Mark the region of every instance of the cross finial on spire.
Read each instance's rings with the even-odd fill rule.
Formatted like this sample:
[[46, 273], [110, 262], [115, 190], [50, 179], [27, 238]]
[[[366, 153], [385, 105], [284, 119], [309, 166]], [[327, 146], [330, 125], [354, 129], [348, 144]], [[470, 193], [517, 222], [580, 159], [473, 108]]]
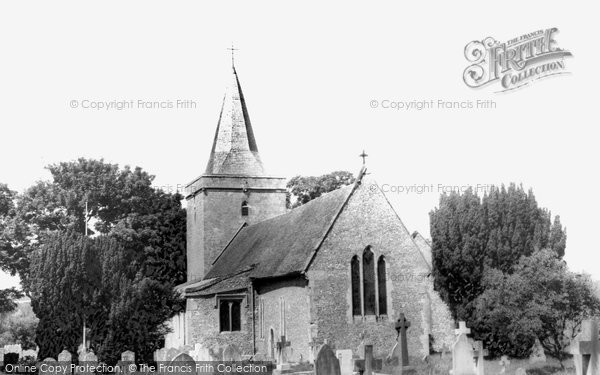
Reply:
[[232, 43], [231, 47], [227, 49], [231, 51], [232, 67], [233, 69], [234, 67], [234, 51], [239, 50], [235, 48], [234, 49], [234, 44]]
[[368, 153], [367, 155], [364, 150], [363, 150], [361, 154], [358, 156], [361, 157], [363, 160], [363, 165], [367, 164], [366, 163], [366, 157], [368, 157]]

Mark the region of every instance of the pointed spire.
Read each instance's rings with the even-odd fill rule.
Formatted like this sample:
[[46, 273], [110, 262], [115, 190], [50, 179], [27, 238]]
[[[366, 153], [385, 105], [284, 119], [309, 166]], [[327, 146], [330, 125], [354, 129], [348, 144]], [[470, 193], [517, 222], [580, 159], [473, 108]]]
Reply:
[[264, 168], [261, 161], [246, 105], [235, 67], [232, 67], [232, 81], [225, 94], [211, 153], [205, 174], [212, 175], [237, 175], [260, 176], [265, 175]]

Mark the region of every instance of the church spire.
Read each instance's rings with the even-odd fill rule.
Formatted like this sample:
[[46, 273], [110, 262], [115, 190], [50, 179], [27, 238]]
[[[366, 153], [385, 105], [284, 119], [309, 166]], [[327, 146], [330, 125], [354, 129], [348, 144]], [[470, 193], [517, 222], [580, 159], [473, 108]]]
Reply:
[[205, 174], [210, 175], [230, 175], [261, 176], [266, 175], [261, 161], [246, 105], [235, 67], [232, 66], [231, 82], [225, 94], [211, 153]]

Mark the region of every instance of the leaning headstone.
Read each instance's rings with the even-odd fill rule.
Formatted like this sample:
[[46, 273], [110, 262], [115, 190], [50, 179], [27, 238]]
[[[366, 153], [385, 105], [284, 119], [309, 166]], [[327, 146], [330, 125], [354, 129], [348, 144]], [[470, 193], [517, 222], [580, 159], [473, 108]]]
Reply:
[[600, 343], [598, 339], [598, 325], [596, 321], [592, 320], [585, 320], [582, 324], [582, 330], [574, 339], [570, 346], [570, 351], [573, 356], [576, 371], [576, 375], [597, 375], [600, 371]]
[[502, 355], [499, 364], [501, 367], [500, 375], [506, 373], [506, 368], [507, 370], [508, 365], [510, 365], [510, 361], [506, 355]]
[[338, 359], [330, 347], [325, 343], [319, 350], [315, 364], [315, 375], [341, 375], [340, 364]]
[[531, 353], [529, 357], [529, 363], [531, 364], [540, 363], [544, 363], [546, 362], [546, 358], [543, 346], [541, 344], [540, 340], [536, 337], [535, 341], [531, 349]]
[[345, 349], [343, 350], [336, 350], [336, 356], [338, 359], [340, 367], [341, 375], [353, 375], [354, 365], [352, 355], [352, 349]]
[[65, 375], [68, 375], [72, 373], [72, 369], [71, 365], [72, 361], [72, 354], [66, 350], [64, 350], [57, 356], [58, 364], [62, 366], [66, 366], [65, 368], [66, 370]]
[[452, 375], [476, 375], [476, 370], [474, 360], [474, 354], [473, 347], [467, 335], [471, 331], [466, 326], [465, 322], [459, 322], [459, 328], [454, 331], [458, 336], [452, 348]]
[[234, 361], [241, 361], [242, 357], [240, 352], [236, 346], [232, 344], [228, 344], [223, 351], [223, 361], [227, 362]]

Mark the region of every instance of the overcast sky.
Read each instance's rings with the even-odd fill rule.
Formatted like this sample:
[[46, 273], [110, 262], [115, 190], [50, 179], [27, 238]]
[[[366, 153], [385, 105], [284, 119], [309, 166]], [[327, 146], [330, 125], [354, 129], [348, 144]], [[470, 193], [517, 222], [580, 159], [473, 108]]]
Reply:
[[[369, 170], [381, 186], [428, 186], [428, 192], [387, 193], [407, 227], [429, 236], [428, 212], [437, 205], [440, 185], [483, 185], [516, 182], [533, 189], [540, 205], [559, 215], [568, 232], [566, 260], [573, 271], [585, 270], [599, 279], [597, 235], [599, 203], [595, 196], [598, 185], [598, 91], [599, 87], [597, 33], [592, 32], [597, 17], [592, 3], [525, 2], [365, 2], [361, 5], [344, 2], [285, 2], [111, 1], [99, 2], [63, 1], [1, 2], [0, 7], [0, 180], [19, 192], [37, 180], [50, 178], [43, 166], [80, 157], [99, 158], [122, 165], [140, 166], [156, 176], [155, 184], [172, 190], [201, 174], [205, 168], [231, 63], [228, 47], [235, 42], [236, 64], [263, 162], [270, 173], [285, 176], [322, 174], [335, 170], [359, 171], [361, 150], [366, 150]], [[570, 74], [541, 80], [521, 90], [502, 94], [494, 93], [498, 88], [470, 89], [461, 78], [468, 64], [463, 55], [465, 44], [491, 36], [503, 42], [535, 30], [558, 27], [557, 45], [572, 52], [575, 57], [565, 60]], [[448, 109], [400, 110], [381, 108], [383, 101], [472, 101], [495, 100], [496, 109]], [[134, 108], [102, 110], [82, 108], [84, 102], [134, 101]], [[171, 102], [175, 108], [153, 109], [138, 108], [138, 100]], [[0, 274], [0, 287], [15, 285], [17, 280]], [[191, 108], [177, 108], [177, 100], [194, 102]], [[373, 99], [381, 105], [371, 108]]]

